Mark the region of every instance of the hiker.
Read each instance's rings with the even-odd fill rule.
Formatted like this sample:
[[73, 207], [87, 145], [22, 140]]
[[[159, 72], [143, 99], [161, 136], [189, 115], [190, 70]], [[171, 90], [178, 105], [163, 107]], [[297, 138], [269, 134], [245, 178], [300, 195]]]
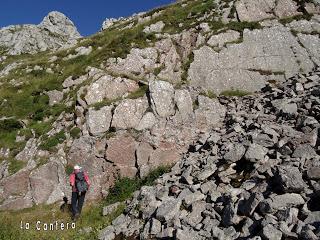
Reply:
[[70, 184], [72, 187], [72, 196], [71, 200], [72, 212], [72, 219], [75, 220], [80, 216], [85, 197], [87, 191], [88, 191], [90, 184], [89, 178], [87, 174], [81, 169], [83, 168], [78, 165], [76, 165], [75, 164], [73, 173], [70, 176]]

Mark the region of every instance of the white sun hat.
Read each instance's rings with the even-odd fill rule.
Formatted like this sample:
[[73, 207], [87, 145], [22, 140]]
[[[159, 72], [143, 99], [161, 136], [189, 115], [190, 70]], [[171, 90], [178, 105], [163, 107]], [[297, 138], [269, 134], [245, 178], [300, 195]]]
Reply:
[[81, 168], [79, 165], [75, 165], [74, 168], [74, 170], [80, 170]]

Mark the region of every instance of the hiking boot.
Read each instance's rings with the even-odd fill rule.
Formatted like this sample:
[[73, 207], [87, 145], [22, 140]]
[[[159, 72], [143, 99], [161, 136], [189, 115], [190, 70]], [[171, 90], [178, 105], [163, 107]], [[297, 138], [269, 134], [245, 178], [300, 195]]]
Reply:
[[76, 214], [72, 216], [72, 220], [75, 221], [77, 221], [80, 216], [79, 212], [78, 214], [77, 212]]

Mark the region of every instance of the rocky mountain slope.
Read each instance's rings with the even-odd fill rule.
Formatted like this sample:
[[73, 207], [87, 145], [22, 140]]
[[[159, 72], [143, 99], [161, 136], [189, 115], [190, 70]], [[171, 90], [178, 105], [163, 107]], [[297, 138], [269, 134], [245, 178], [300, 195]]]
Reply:
[[57, 12], [50, 12], [43, 20], [39, 25], [14, 25], [10, 26], [0, 29], [0, 47], [4, 48], [6, 54], [13, 55], [17, 55], [27, 53], [36, 53], [42, 51], [52, 50], [57, 49], [63, 46], [75, 44], [77, 39], [81, 37], [79, 33], [74, 25], [71, 20], [61, 13]]
[[[210, 233], [221, 239], [260, 236], [269, 240], [268, 231], [276, 234], [276, 239], [282, 236], [295, 238], [319, 233], [306, 220], [311, 215], [316, 219], [317, 210], [313, 203], [317, 197], [317, 171], [319, 156], [319, 114], [320, 6], [311, 1], [275, 0], [240, 0], [234, 1], [188, 0], [126, 18], [106, 20], [100, 33], [78, 40], [74, 46], [63, 45], [70, 40], [77, 39], [79, 35], [71, 22], [59, 13], [50, 13], [40, 25], [30, 27], [42, 36], [34, 43], [28, 38], [23, 41], [8, 41], [6, 28], [0, 30], [0, 54], [0, 210], [26, 208], [40, 204], [50, 204], [61, 200], [63, 196], [71, 193], [66, 179], [74, 164], [81, 164], [88, 171], [93, 183], [87, 199], [99, 199], [108, 195], [109, 189], [117, 179], [125, 177], [144, 177], [152, 170], [164, 165], [174, 166], [172, 172], [160, 178], [157, 185], [137, 192], [125, 214], [120, 216], [113, 224], [124, 226], [115, 230], [112, 226], [101, 233], [101, 238], [109, 239], [121, 233], [130, 236], [142, 232], [143, 236], [176, 237], [183, 240], [185, 235], [195, 236], [194, 239], [209, 238]], [[293, 221], [285, 222], [284, 217], [272, 213], [286, 209]], [[16, 33], [10, 33], [12, 38], [30, 34], [28, 26]], [[284, 206], [270, 206], [270, 201], [289, 202]], [[280, 179], [280, 189], [273, 185], [275, 177]], [[51, 48], [60, 50], [40, 52]]]
[[[175, 164], [171, 171], [157, 180], [155, 186], [147, 186], [134, 193], [132, 200], [126, 202], [126, 210], [100, 233], [100, 239], [115, 239], [115, 236], [132, 237], [139, 239], [222, 239], [319, 239], [320, 208], [318, 203], [320, 196], [320, 157], [319, 153], [320, 85], [320, 69], [308, 74], [299, 74], [276, 86], [270, 85], [264, 87], [260, 93], [253, 96], [237, 97], [220, 97], [219, 101], [226, 110], [226, 114], [222, 124], [202, 134], [198, 141], [192, 145], [182, 159]], [[108, 212], [120, 203], [104, 207], [104, 212]]]

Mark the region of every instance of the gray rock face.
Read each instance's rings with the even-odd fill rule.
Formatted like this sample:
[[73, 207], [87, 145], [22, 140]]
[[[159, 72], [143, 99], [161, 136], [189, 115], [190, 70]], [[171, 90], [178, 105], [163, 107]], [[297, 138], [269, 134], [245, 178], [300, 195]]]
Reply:
[[139, 87], [137, 83], [135, 81], [128, 79], [119, 77], [115, 78], [109, 75], [104, 74], [104, 75], [98, 78], [98, 80], [94, 81], [88, 88], [87, 93], [84, 99], [89, 105], [99, 102], [100, 102], [106, 99], [111, 100], [116, 99], [123, 96], [124, 94], [136, 91]]
[[[318, 35], [312, 35], [298, 34], [299, 41], [300, 41], [302, 45], [306, 48], [311, 57], [311, 58], [315, 63], [319, 65], [320, 63], [320, 52], [319, 48], [315, 47], [318, 46], [320, 43], [320, 39]], [[314, 32], [314, 31], [319, 33], [320, 31], [320, 23], [318, 23], [317, 28], [317, 29], [312, 31]]]
[[31, 54], [52, 49], [56, 49], [69, 44], [74, 44], [77, 39], [81, 37], [73, 23], [64, 15], [58, 12], [50, 12], [43, 20], [39, 25], [24, 25], [10, 26], [0, 29], [0, 46], [9, 48], [7, 53], [11, 55], [18, 55], [24, 53], [31, 53]]
[[291, 0], [279, 0], [278, 2], [277, 0], [277, 5], [274, 10], [275, 15], [280, 18], [296, 16], [301, 14], [302, 13], [298, 12], [298, 6], [296, 2]]
[[111, 138], [107, 141], [106, 159], [116, 165], [120, 172], [120, 175], [124, 177], [133, 177], [137, 174], [135, 152], [137, 143], [136, 143], [134, 138], [131, 136], [125, 133], [123, 133]]
[[149, 72], [153, 70], [160, 65], [157, 64], [157, 59], [158, 55], [157, 50], [154, 48], [148, 47], [150, 48], [140, 49], [133, 48], [127, 56], [126, 58], [122, 59], [118, 58], [115, 63], [111, 63], [108, 69], [114, 72], [121, 74], [125, 74], [136, 77], [137, 76], [142, 77], [146, 75], [146, 72]]
[[65, 183], [66, 177], [64, 168], [62, 164], [54, 163], [49, 163], [42, 166], [34, 171], [30, 175], [30, 182], [32, 195], [35, 203], [38, 204], [46, 202], [48, 204], [50, 204], [62, 199], [62, 198], [66, 193], [66, 181]]
[[151, 102], [151, 106], [153, 110], [158, 116], [163, 117], [167, 117], [174, 114], [175, 112], [173, 99], [174, 101], [174, 89], [172, 85], [168, 82], [162, 81], [150, 81], [149, 84], [150, 98]]
[[259, 21], [264, 19], [271, 18], [273, 17], [272, 10], [275, 6], [275, 0], [266, 0], [268, 1], [260, 0], [257, 1], [253, 0], [240, 0], [235, 3], [237, 13], [240, 20], [241, 21], [245, 21], [249, 22], [254, 21]]
[[319, 227], [320, 223], [320, 211], [314, 211], [316, 212], [309, 213], [307, 217], [304, 222], [304, 223], [309, 224], [315, 225], [315, 226]]
[[112, 111], [112, 106], [105, 106], [98, 110], [93, 109], [95, 108], [91, 108], [88, 110], [87, 117], [87, 122], [88, 128], [91, 134], [96, 135], [102, 134], [108, 131], [110, 127], [112, 116], [111, 109]]
[[298, 11], [298, 6], [296, 2], [292, 0], [281, 0], [277, 1], [273, 0], [260, 0], [256, 1], [252, 0], [240, 0], [235, 3], [236, 10], [238, 18], [243, 22], [255, 22], [276, 17], [280, 18], [291, 17], [302, 14]]
[[213, 47], [217, 46], [221, 48], [222, 47], [223, 47], [226, 43], [231, 42], [237, 41], [240, 37], [240, 33], [236, 31], [232, 30], [229, 30], [225, 32], [220, 34], [211, 36], [207, 43], [209, 46]]
[[[225, 90], [238, 89], [249, 91], [254, 91], [258, 90], [265, 85], [265, 81], [271, 78], [279, 78], [272, 73], [284, 73], [287, 78], [297, 73], [297, 69], [301, 69], [306, 72], [310, 71], [314, 65], [310, 59], [306, 50], [300, 46], [296, 39], [289, 30], [283, 27], [274, 27], [251, 31], [245, 30], [243, 34], [243, 43], [229, 45], [218, 53], [206, 46], [194, 51], [194, 62], [192, 63], [188, 72], [188, 78], [193, 86], [201, 86], [214, 92], [219, 93]], [[263, 74], [264, 72], [268, 75]]]
[[155, 124], [157, 120], [155, 116], [152, 112], [146, 112], [144, 116], [141, 119], [137, 127], [135, 128], [139, 131], [152, 128]]
[[[112, 121], [112, 126], [119, 129], [128, 129], [133, 128], [137, 129], [138, 128], [144, 114], [148, 107], [148, 100], [145, 98], [140, 98], [138, 99], [128, 99], [124, 100], [118, 105], [114, 111], [114, 113]], [[144, 128], [140, 126], [140, 128], [138, 129]]]
[[115, 232], [114, 228], [113, 226], [109, 226], [107, 227], [102, 230], [101, 231], [98, 238], [100, 239], [98, 240], [111, 240], [115, 239], [115, 235], [116, 236], [114, 232]]

